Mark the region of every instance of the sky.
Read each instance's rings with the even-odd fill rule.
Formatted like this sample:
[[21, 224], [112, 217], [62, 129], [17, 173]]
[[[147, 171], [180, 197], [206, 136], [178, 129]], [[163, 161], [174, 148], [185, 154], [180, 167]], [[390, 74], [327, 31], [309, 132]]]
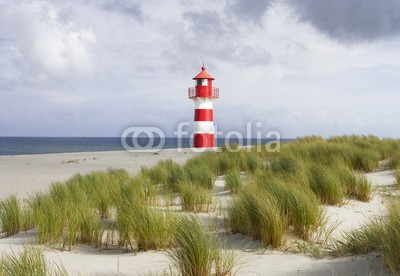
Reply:
[[376, 135], [380, 137], [400, 138], [400, 0], [200, 0], [76, 0], [38, 1], [0, 0], [0, 136], [107, 136], [118, 137], [127, 127], [158, 127], [171, 137], [180, 122], [189, 122], [192, 126], [194, 103], [187, 98], [187, 88], [194, 85], [192, 78], [200, 71], [203, 61], [209, 73], [215, 78], [214, 85], [220, 88], [220, 98], [214, 102], [214, 117], [217, 129], [223, 133], [233, 130], [245, 133], [247, 124], [251, 125], [253, 131], [277, 131], [285, 138], [312, 135], [328, 136], [349, 134]]

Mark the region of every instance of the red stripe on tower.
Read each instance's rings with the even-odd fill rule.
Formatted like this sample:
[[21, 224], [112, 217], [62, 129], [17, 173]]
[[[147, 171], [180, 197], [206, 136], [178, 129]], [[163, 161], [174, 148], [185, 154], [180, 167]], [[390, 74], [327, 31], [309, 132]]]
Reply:
[[196, 86], [188, 89], [188, 97], [195, 102], [194, 124], [193, 143], [194, 148], [204, 148], [215, 147], [214, 127], [213, 118], [213, 101], [219, 98], [219, 89], [212, 86], [214, 78], [207, 73], [204, 64], [200, 73], [192, 79], [195, 80]]
[[213, 109], [195, 109], [195, 112], [194, 121], [213, 121]]

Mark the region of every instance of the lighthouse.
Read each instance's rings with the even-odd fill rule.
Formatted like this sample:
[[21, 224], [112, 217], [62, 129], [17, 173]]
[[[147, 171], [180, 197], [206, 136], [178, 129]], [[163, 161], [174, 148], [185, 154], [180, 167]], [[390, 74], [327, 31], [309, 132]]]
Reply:
[[195, 82], [195, 87], [188, 88], [188, 98], [194, 101], [195, 104], [194, 119], [193, 146], [196, 148], [206, 148], [215, 147], [214, 127], [213, 116], [213, 101], [219, 98], [219, 88], [214, 87], [212, 86], [214, 78], [208, 74], [203, 63], [200, 73], [196, 75], [193, 79]]

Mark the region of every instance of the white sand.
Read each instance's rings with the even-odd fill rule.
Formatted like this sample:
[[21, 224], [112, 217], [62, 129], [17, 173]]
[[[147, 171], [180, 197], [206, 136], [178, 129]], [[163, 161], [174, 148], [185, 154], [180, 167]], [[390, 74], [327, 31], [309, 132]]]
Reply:
[[[54, 154], [22, 156], [6, 156], [0, 157], [0, 199], [14, 193], [23, 198], [37, 190], [46, 190], [52, 182], [65, 180], [76, 173], [84, 173], [95, 170], [104, 170], [111, 167], [127, 169], [131, 173], [137, 172], [141, 166], [151, 166], [161, 159], [171, 158], [180, 164], [196, 154], [188, 150], [180, 153], [173, 150], [163, 150], [157, 155], [150, 153], [107, 152]], [[223, 235], [227, 240], [227, 248], [237, 250], [245, 262], [245, 266], [239, 270], [238, 275], [386, 275], [382, 267], [381, 257], [375, 253], [355, 257], [315, 259], [309, 255], [289, 253], [280, 251], [263, 250], [259, 242], [253, 242], [247, 236], [239, 235]], [[44, 253], [47, 259], [62, 263], [71, 275], [107, 275], [120, 273], [124, 275], [143, 275], [159, 273], [169, 269], [169, 263], [165, 253], [152, 251], [135, 254], [126, 252], [122, 250], [99, 250], [88, 246], [80, 245], [73, 248], [72, 252], [62, 252], [55, 249], [45, 248]], [[383, 215], [385, 211], [384, 198], [376, 194], [370, 204], [352, 200], [342, 207], [327, 206], [326, 208], [331, 224], [340, 223], [332, 235], [339, 239], [343, 232], [359, 227], [367, 223], [371, 218]], [[17, 252], [22, 249], [23, 244], [37, 244], [36, 231], [32, 230], [25, 233], [21, 233], [7, 238], [0, 238], [0, 252]], [[366, 175], [377, 186], [386, 186], [395, 184], [393, 173], [385, 171]], [[219, 178], [216, 184], [216, 194], [225, 204], [228, 197], [226, 193], [222, 191], [223, 179]], [[204, 220], [213, 219], [213, 215], [207, 214], [200, 214]], [[75, 162], [66, 163], [71, 160]], [[241, 250], [246, 246], [246, 250]]]
[[122, 168], [131, 173], [135, 173], [139, 171], [142, 166], [151, 166], [161, 159], [172, 159], [176, 162], [183, 163], [189, 158], [195, 155], [190, 149], [185, 149], [180, 152], [173, 150], [165, 150], [161, 151], [156, 154], [149, 152], [128, 152], [124, 151], [108, 152], [74, 153], [9, 156], [0, 156], [0, 198], [4, 198], [11, 194], [16, 194], [20, 197], [25, 197], [35, 191], [47, 189], [52, 182], [65, 180], [77, 173], [85, 173], [96, 170], [105, 170], [109, 168]]

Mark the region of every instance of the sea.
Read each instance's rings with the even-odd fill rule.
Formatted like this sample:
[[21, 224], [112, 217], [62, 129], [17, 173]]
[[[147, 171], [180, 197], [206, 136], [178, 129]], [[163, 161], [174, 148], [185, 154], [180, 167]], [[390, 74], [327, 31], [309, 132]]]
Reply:
[[[127, 150], [124, 147], [120, 137], [0, 137], [0, 156], [17, 155], [43, 154], [81, 152], [117, 151]], [[128, 141], [125, 146], [128, 145], [129, 150], [139, 149], [137, 150], [150, 149], [160, 147], [161, 143], [163, 149], [171, 149], [180, 147], [185, 148], [190, 148], [192, 144], [192, 139], [188, 138], [180, 138], [180, 139], [173, 137], [166, 138], [162, 144], [160, 138], [156, 138], [150, 144], [149, 142], [149, 138], [139, 137], [136, 142], [136, 146]], [[244, 139], [243, 145], [248, 145], [257, 143], [257, 139]], [[217, 146], [221, 146], [225, 144], [225, 138], [217, 139]], [[270, 139], [261, 139], [261, 143], [264, 144], [273, 141]], [[240, 143], [237, 139], [231, 138], [228, 143]], [[281, 142], [287, 142], [293, 139], [281, 139]], [[146, 148], [144, 147], [149, 144], [154, 146], [155, 147]]]

